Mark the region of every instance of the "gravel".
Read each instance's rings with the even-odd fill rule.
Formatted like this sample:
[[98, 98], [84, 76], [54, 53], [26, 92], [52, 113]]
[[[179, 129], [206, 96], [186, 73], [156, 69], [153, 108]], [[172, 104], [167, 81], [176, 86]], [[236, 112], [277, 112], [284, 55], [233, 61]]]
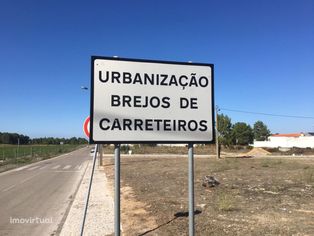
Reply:
[[[100, 167], [96, 162], [95, 172], [94, 174], [87, 214], [84, 231], [84, 235], [108, 235], [114, 233], [114, 204], [112, 195], [108, 186], [107, 179], [103, 167]], [[86, 172], [72, 205], [66, 220], [62, 228], [60, 235], [65, 236], [80, 235], [85, 203], [92, 167], [92, 161], [91, 161]]]

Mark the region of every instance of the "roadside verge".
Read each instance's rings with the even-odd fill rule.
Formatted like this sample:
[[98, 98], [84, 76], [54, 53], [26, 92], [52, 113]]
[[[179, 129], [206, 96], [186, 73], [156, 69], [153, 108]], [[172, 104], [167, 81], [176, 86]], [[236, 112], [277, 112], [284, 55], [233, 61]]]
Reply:
[[[107, 178], [104, 172], [103, 168], [96, 163], [92, 186], [86, 220], [85, 222], [84, 235], [106, 235], [114, 233], [114, 203], [110, 191], [108, 187]], [[92, 169], [92, 162], [89, 162], [87, 169], [84, 176], [80, 187], [76, 195], [68, 215], [62, 228], [60, 235], [63, 236], [69, 236], [80, 235], [82, 221], [83, 217], [84, 209], [88, 187]]]

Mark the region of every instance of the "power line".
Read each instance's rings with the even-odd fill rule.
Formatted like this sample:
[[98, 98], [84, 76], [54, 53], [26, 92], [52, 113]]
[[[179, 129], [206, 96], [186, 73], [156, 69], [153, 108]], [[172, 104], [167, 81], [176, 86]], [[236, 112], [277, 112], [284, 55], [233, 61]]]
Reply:
[[278, 114], [268, 113], [258, 112], [248, 111], [232, 109], [224, 108], [220, 108], [220, 110], [223, 110], [227, 111], [243, 113], [250, 114], [255, 114], [268, 116], [281, 117], [290, 118], [307, 119], [314, 119], [314, 117], [308, 116], [303, 116], [287, 115]]

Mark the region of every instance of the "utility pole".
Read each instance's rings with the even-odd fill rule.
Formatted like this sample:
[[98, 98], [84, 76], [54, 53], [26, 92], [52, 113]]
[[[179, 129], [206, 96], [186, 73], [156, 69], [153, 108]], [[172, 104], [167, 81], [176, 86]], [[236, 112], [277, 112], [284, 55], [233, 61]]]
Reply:
[[216, 136], [216, 158], [219, 159], [220, 159], [220, 155], [219, 140], [218, 124], [218, 114], [219, 110], [220, 110], [218, 106], [216, 106], [215, 126]]

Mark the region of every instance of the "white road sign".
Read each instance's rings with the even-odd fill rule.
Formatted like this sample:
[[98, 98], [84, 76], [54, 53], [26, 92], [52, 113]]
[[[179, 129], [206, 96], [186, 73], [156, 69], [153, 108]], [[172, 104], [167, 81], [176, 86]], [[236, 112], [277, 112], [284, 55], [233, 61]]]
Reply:
[[213, 64], [189, 63], [143, 60], [100, 57], [93, 56], [91, 63], [92, 71], [91, 86], [90, 143], [143, 143], [147, 142], [162, 143], [210, 143], [214, 141], [213, 118], [214, 114], [213, 93]]

